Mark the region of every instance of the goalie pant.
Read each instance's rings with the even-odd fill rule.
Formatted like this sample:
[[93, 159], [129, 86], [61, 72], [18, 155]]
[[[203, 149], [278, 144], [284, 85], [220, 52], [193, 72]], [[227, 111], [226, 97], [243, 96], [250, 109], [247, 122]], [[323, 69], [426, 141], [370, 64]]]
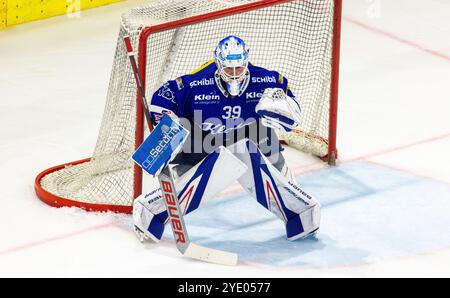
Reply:
[[[252, 141], [245, 139], [234, 144], [228, 148], [221, 147], [210, 154], [194, 167], [190, 169], [175, 181], [176, 187], [179, 194], [179, 203], [184, 215], [196, 210], [202, 203], [209, 200], [232, 184], [237, 179], [243, 187], [256, 201], [274, 214], [284, 222], [288, 240], [294, 240], [308, 236], [316, 232], [320, 224], [320, 204], [312, 197], [298, 187], [286, 167], [284, 167], [285, 176], [273, 166]], [[135, 227], [138, 233], [144, 239], [150, 238], [157, 242], [162, 238], [165, 225], [168, 221], [168, 215], [159, 188], [137, 198], [133, 205], [133, 216]]]

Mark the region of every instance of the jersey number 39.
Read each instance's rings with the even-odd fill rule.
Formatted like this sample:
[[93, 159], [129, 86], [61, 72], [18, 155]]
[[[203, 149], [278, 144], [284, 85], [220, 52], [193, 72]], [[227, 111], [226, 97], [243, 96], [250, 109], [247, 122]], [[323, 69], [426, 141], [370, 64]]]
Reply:
[[241, 106], [233, 106], [235, 107], [230, 106], [226, 106], [223, 108], [224, 114], [222, 117], [224, 119], [237, 119], [241, 118]]

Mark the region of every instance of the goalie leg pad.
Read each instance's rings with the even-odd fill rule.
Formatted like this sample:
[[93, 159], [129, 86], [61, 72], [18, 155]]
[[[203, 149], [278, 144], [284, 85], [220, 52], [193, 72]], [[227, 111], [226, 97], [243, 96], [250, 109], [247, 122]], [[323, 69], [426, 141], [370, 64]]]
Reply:
[[240, 184], [263, 206], [281, 219], [285, 224], [288, 239], [293, 240], [305, 237], [319, 228], [320, 222], [320, 205], [314, 198], [305, 192], [292, 180], [291, 175], [284, 175], [272, 165], [268, 159], [262, 154], [255, 143], [247, 139], [234, 144], [230, 149], [250, 170], [243, 176], [239, 180]]
[[161, 193], [160, 188], [157, 188], [146, 194], [141, 194], [133, 203], [133, 214], [134, 230], [140, 241], [143, 242], [150, 239], [156, 242], [160, 240], [163, 234], [164, 230], [165, 218], [160, 216], [165, 210], [165, 205]]
[[292, 241], [305, 238], [315, 233], [319, 229], [321, 216], [320, 211], [320, 206], [321, 205], [317, 204], [301, 212], [299, 215], [289, 219], [286, 225], [286, 231], [288, 240]]
[[[179, 203], [183, 216], [197, 209], [203, 202], [212, 198], [217, 194], [224, 190], [233, 183], [249, 169], [226, 148], [220, 147], [214, 152], [205, 157], [199, 164], [189, 170], [175, 181], [175, 186], [179, 195]], [[148, 194], [140, 196], [133, 204], [133, 217], [135, 225], [135, 230], [141, 241], [149, 239], [156, 241], [161, 239], [164, 229], [164, 225], [168, 220], [168, 216], [159, 187]]]

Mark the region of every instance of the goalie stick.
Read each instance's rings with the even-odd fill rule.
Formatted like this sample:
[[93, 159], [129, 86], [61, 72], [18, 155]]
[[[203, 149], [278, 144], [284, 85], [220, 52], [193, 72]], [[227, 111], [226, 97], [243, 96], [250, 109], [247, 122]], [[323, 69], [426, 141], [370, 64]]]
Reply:
[[[177, 248], [183, 255], [191, 258], [207, 262], [228, 265], [236, 265], [238, 258], [237, 254], [205, 247], [196, 244], [190, 241], [181, 209], [179, 205], [179, 201], [174, 182], [169, 165], [166, 165], [158, 176], [161, 190], [171, 224], [174, 237]], [[145, 91], [139, 74], [137, 65], [130, 38], [131, 37], [125, 35], [124, 40], [127, 52], [141, 97], [143, 104], [146, 121], [151, 132], [152, 126], [148, 104], [145, 95]]]

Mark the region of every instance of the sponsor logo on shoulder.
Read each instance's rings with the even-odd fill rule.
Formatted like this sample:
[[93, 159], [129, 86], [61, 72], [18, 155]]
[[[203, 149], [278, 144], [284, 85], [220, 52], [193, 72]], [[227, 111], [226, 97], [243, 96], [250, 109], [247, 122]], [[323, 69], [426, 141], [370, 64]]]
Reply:
[[277, 81], [275, 77], [273, 76], [265, 76], [263, 77], [252, 77], [252, 83], [276, 83]]
[[204, 78], [200, 80], [195, 80], [190, 83], [190, 87], [203, 86], [207, 86], [214, 85], [214, 78], [206, 79], [208, 78]]

